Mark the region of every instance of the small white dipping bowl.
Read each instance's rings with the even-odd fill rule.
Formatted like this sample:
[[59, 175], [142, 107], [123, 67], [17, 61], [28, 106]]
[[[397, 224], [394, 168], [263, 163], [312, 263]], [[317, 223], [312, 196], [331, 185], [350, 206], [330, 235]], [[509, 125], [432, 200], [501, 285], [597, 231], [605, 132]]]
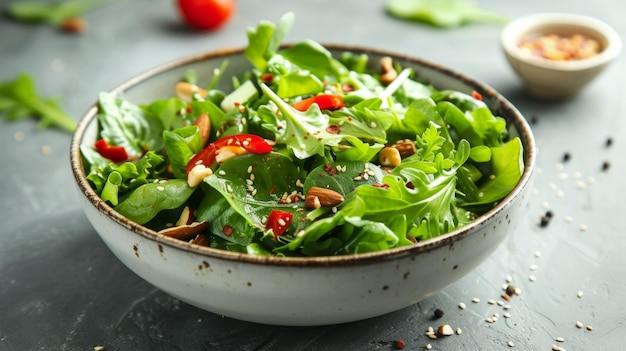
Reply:
[[[521, 79], [527, 92], [534, 97], [549, 100], [567, 99], [575, 96], [616, 58], [621, 51], [622, 43], [618, 33], [604, 22], [597, 19], [582, 15], [558, 13], [542, 13], [527, 16], [514, 20], [505, 26], [501, 34], [501, 44], [507, 59], [513, 69]], [[519, 47], [521, 40], [550, 34], [568, 37], [577, 34], [596, 40], [600, 45], [600, 52], [593, 56], [583, 59], [560, 61], [543, 58]]]
[[[429, 82], [439, 89], [452, 89], [466, 92], [477, 91], [494, 113], [506, 119], [511, 133], [520, 137], [524, 148], [525, 170], [517, 186], [492, 209], [468, 225], [441, 236], [409, 246], [373, 253], [344, 256], [303, 258], [293, 257], [260, 257], [194, 245], [159, 234], [124, 217], [99, 198], [86, 179], [80, 152], [81, 145], [93, 145], [97, 134], [97, 104], [81, 118], [71, 143], [71, 166], [87, 218], [112, 252], [135, 273], [155, 286], [183, 301], [208, 311], [234, 318], [266, 324], [300, 326], [323, 325], [354, 321], [381, 315], [407, 307], [437, 292], [460, 279], [479, 265], [497, 248], [523, 214], [531, 190], [536, 156], [536, 146], [530, 127], [517, 109], [493, 89], [451, 70], [418, 59], [371, 49], [326, 45], [335, 56], [347, 51], [368, 54], [372, 64], [378, 63], [381, 57], [390, 56], [403, 67], [412, 67], [419, 79]], [[212, 71], [226, 59], [230, 62], [226, 74], [238, 75], [251, 67], [240, 49], [228, 49], [198, 55], [160, 66], [126, 82], [112, 91], [128, 100], [140, 104], [171, 97], [175, 85], [187, 70], [195, 69], [199, 77], [211, 77]]]

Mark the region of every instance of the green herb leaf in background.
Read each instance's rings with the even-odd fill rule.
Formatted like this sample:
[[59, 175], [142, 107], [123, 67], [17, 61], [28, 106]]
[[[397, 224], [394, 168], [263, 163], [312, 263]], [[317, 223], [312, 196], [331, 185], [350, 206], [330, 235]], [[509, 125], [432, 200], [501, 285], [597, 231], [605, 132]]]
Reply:
[[509, 19], [501, 13], [483, 8], [471, 1], [467, 0], [389, 0], [386, 6], [388, 13], [394, 17], [411, 21], [418, 22], [441, 28], [447, 28], [456, 27], [470, 23], [477, 22], [503, 24]]
[[27, 74], [20, 74], [14, 80], [5, 82], [0, 84], [0, 115], [4, 115], [7, 120], [15, 120], [30, 117], [40, 118], [39, 128], [58, 127], [67, 131], [73, 132], [76, 126], [75, 121], [63, 111], [58, 100], [52, 99], [46, 99], [38, 95], [33, 78]]
[[63, 21], [74, 18], [79, 18], [87, 11], [95, 7], [103, 4], [112, 0], [71, 0], [73, 1], [50, 2], [33, 1], [13, 2], [6, 6], [6, 12], [12, 19], [28, 22], [48, 22], [54, 25], [60, 25]]

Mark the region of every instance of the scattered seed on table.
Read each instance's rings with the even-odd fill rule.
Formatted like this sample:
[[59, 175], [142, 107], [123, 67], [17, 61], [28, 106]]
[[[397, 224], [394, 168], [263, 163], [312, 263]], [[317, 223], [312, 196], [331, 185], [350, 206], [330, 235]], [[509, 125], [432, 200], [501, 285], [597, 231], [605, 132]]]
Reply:
[[586, 328], [587, 330], [592, 331], [593, 329], [594, 328], [590, 325], [587, 325]]
[[495, 321], [495, 320], [491, 318], [488, 318], [487, 317], [486, 322], [490, 323], [494, 323]]
[[567, 216], [564, 218], [567, 223], [569, 223], [573, 222], [573, 217], [569, 216]]
[[462, 303], [459, 303], [458, 307], [461, 309], [465, 309], [466, 307], [465, 303], [461, 302]]
[[512, 347], [514, 347], [514, 343], [511, 341], [510, 340], [507, 344], [507, 346]]
[[25, 134], [23, 132], [17, 131], [19, 132], [15, 132], [14, 136], [14, 140], [17, 141], [23, 141], [25, 137]]
[[587, 231], [588, 228], [587, 225], [583, 224], [582, 223], [579, 227], [580, 231]]
[[558, 337], [554, 339], [556, 340], [555, 341], [559, 342], [563, 342], [566, 340], [562, 337]]
[[576, 183], [576, 187], [579, 189], [585, 189], [587, 185], [585, 182], [581, 181], [577, 181]]
[[[504, 302], [500, 300], [498, 300], [497, 303], [498, 306], [503, 306], [504, 304]], [[507, 294], [506, 296], [508, 296]]]
[[583, 324], [579, 321], [576, 321], [575, 326], [576, 324], [576, 327], [580, 329], [583, 328]]
[[578, 291], [577, 293], [577, 297], [580, 298], [582, 298], [584, 294], [583, 291]]
[[563, 154], [562, 160], [563, 162], [567, 162], [571, 159], [571, 155], [567, 152]]
[[431, 344], [427, 344], [425, 348], [428, 350], [432, 349], [432, 345]]
[[541, 256], [541, 251], [537, 250], [536, 252], [535, 250], [535, 257], [537, 257], [537, 258]]
[[473, 298], [472, 301], [474, 303], [479, 303], [480, 301], [480, 299], [478, 298]]
[[506, 312], [503, 314], [504, 319], [505, 318], [510, 318], [511, 317], [510, 313]]
[[489, 304], [493, 305], [496, 304], [496, 301], [492, 299], [489, 299], [488, 301], [488, 305]]
[[568, 174], [564, 172], [560, 172], [558, 176], [559, 180], [562, 180], [563, 181], [568, 179]]
[[43, 146], [42, 146], [41, 150], [44, 155], [48, 155], [52, 153], [52, 148], [50, 146], [46, 145], [45, 145]]
[[510, 283], [513, 279], [511, 275], [507, 275], [505, 279], [506, 281], [506, 282]]
[[535, 264], [531, 264], [529, 267], [530, 270], [533, 271], [537, 270], [538, 268], [539, 267]]
[[529, 275], [529, 281], [534, 282], [536, 279], [535, 275], [531, 275], [533, 274]]
[[463, 334], [462, 333], [462, 332], [461, 328], [457, 328], [456, 330], [456, 334], [459, 335]]

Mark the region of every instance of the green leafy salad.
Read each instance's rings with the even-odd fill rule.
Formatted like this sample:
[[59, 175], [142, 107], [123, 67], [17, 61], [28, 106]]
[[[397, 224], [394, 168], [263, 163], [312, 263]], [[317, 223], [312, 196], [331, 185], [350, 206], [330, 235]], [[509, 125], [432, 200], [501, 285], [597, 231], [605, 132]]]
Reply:
[[[189, 71], [174, 88], [173, 97], [140, 106], [108, 93], [99, 95], [98, 138], [94, 145], [84, 145], [81, 150], [89, 182], [102, 199], [127, 218], [168, 236], [196, 244], [254, 255], [296, 256], [322, 256], [364, 253], [410, 245], [448, 232], [463, 225], [489, 210], [514, 188], [524, 170], [522, 141], [507, 129], [506, 120], [493, 114], [477, 92], [438, 90], [415, 79], [413, 71], [384, 58], [372, 65], [367, 55], [347, 52], [336, 56], [316, 42], [306, 40], [290, 46], [280, 46], [293, 21], [293, 14], [287, 13], [275, 24], [264, 20], [247, 32], [249, 44], [244, 53], [253, 68], [237, 77], [224, 76], [228, 61], [215, 69], [207, 87], [199, 88], [193, 71]], [[234, 87], [227, 91], [217, 89], [220, 79], [231, 79]]]

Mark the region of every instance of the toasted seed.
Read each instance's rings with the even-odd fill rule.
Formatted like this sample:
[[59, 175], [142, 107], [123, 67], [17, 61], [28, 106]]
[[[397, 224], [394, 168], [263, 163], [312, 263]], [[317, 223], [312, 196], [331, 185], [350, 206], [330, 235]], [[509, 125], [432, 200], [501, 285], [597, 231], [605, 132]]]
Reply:
[[459, 303], [458, 307], [461, 309], [465, 309], [466, 307], [465, 303], [461, 302], [462, 303]]

